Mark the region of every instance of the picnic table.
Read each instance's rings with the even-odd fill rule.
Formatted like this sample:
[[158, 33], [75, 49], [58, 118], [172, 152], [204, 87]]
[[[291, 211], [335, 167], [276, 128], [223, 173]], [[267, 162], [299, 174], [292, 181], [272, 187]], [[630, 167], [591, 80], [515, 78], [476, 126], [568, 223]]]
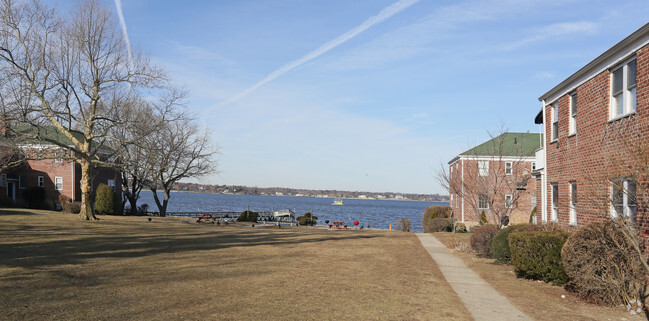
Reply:
[[210, 214], [203, 214], [198, 218], [197, 223], [208, 223], [211, 221], [212, 225], [213, 224], [219, 219], [214, 216]]
[[347, 225], [346, 224], [345, 226], [343, 221], [333, 221], [332, 224], [330, 224], [328, 225], [330, 229], [333, 228], [341, 229], [342, 228], [347, 229]]

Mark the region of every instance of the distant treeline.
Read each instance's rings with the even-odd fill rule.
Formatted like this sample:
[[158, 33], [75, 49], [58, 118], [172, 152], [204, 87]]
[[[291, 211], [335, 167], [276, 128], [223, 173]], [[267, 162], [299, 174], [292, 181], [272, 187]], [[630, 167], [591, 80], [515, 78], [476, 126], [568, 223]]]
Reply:
[[405, 200], [425, 201], [448, 202], [448, 195], [430, 194], [416, 194], [387, 192], [383, 193], [352, 191], [324, 190], [299, 189], [275, 187], [268, 188], [228, 185], [209, 185], [193, 183], [177, 183], [173, 186], [175, 191], [179, 191], [203, 193], [237, 194], [244, 195], [270, 195], [293, 196], [340, 198], [355, 198]]

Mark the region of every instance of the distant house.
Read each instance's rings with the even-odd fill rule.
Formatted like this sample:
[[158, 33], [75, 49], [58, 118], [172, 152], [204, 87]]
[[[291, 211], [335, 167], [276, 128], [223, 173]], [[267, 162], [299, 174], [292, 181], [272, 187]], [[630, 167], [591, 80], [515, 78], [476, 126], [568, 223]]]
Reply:
[[448, 174], [449, 204], [452, 209], [456, 219], [470, 226], [478, 223], [483, 210], [488, 221], [494, 223], [497, 215], [504, 214], [511, 223], [519, 223], [528, 222], [532, 210], [536, 205], [536, 184], [531, 178], [531, 174], [536, 165], [535, 151], [541, 146], [542, 135], [530, 133], [504, 133], [460, 154], [448, 162], [449, 168]]
[[[71, 201], [81, 201], [80, 181], [81, 177], [81, 169], [79, 164], [74, 162], [71, 157], [72, 149], [63, 147], [53, 143], [54, 141], [66, 146], [72, 146], [72, 142], [53, 127], [43, 127], [39, 129], [41, 140], [26, 140], [16, 144], [20, 149], [26, 161], [19, 165], [0, 172], [0, 204], [22, 207], [29, 206], [26, 191], [37, 188], [42, 188], [45, 193], [45, 204], [50, 208], [55, 209], [60, 207], [59, 195], [67, 196]], [[100, 183], [105, 183], [114, 190], [117, 199], [121, 199], [121, 176], [118, 171], [108, 168], [97, 168], [92, 183], [92, 190], [93, 194]], [[16, 136], [3, 127], [0, 131], [0, 142], [15, 141]], [[16, 128], [13, 132], [19, 132], [29, 130], [29, 126], [22, 128]]]
[[564, 226], [579, 226], [611, 217], [625, 216], [648, 228], [649, 224], [641, 204], [648, 200], [641, 186], [647, 186], [647, 174], [619, 171], [621, 166], [632, 167], [637, 165], [637, 155], [633, 155], [635, 149], [645, 156], [649, 151], [637, 148], [646, 148], [649, 135], [649, 43], [649, 24], [646, 24], [593, 60], [540, 97], [542, 109], [535, 119], [536, 123], [542, 124], [547, 135], [544, 141], [544, 149], [541, 154], [544, 165], [543, 181], [539, 195], [542, 199], [541, 216], [543, 222], [556, 222]]

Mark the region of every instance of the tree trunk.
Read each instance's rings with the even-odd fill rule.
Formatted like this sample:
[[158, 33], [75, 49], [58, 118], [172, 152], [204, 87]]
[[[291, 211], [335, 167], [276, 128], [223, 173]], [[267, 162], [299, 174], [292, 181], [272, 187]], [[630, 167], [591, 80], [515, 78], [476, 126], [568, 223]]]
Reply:
[[163, 193], [165, 194], [162, 204], [157, 194], [157, 190], [153, 188], [151, 188], [152, 193], [157, 206], [159, 211], [159, 215], [162, 217], [166, 217], [166, 209], [168, 200], [167, 193]]
[[81, 179], [80, 183], [81, 193], [81, 210], [78, 217], [82, 220], [97, 220], [93, 210], [92, 204], [91, 191], [91, 182], [93, 175], [92, 171], [93, 169], [89, 161], [85, 159], [80, 159], [81, 171]]

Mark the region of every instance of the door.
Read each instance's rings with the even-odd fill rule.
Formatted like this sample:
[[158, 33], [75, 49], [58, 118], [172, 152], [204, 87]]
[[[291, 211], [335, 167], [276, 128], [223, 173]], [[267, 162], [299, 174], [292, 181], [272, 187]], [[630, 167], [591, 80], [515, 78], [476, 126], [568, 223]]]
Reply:
[[7, 182], [7, 194], [8, 198], [14, 201], [16, 200], [15, 195], [15, 189], [16, 183], [14, 182]]

